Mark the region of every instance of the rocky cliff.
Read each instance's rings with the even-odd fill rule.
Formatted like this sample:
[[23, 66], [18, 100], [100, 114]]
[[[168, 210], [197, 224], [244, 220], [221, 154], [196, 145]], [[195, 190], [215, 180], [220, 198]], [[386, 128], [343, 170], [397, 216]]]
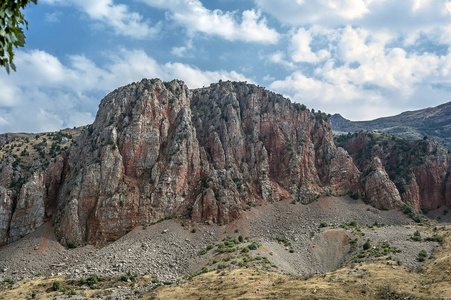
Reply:
[[357, 190], [359, 172], [346, 152], [335, 147], [329, 124], [325, 115], [312, 113], [303, 107], [260, 87], [243, 83], [221, 82], [202, 89], [190, 90], [181, 80], [165, 83], [158, 80], [144, 80], [113, 91], [102, 100], [95, 122], [83, 132], [70, 149], [69, 172], [58, 196], [58, 204], [55, 222], [57, 233], [66, 242], [100, 241], [123, 234], [137, 225], [176, 215], [188, 215], [195, 221], [225, 223], [237, 218], [243, 209], [257, 204], [290, 198], [307, 203], [312, 201], [326, 189], [341, 193]]
[[[336, 137], [337, 144], [345, 148], [352, 156], [356, 165], [362, 172], [362, 181], [366, 181], [363, 186], [367, 186], [367, 178], [374, 177], [373, 170], [378, 170], [379, 177], [384, 177], [386, 172], [390, 182], [386, 185], [392, 187], [387, 189], [393, 191], [383, 197], [375, 197], [380, 200], [373, 200], [372, 193], [365, 189], [370, 204], [383, 208], [391, 208], [400, 201], [398, 194], [404, 203], [410, 203], [415, 210], [432, 210], [445, 205], [451, 205], [451, 158], [448, 150], [444, 148], [433, 138], [425, 138], [421, 140], [408, 140], [383, 133], [362, 131], [358, 133], [345, 135]], [[381, 202], [381, 198], [386, 200]]]
[[[335, 145], [328, 117], [322, 113], [315, 113], [259, 86], [237, 82], [220, 82], [200, 89], [190, 90], [182, 81], [163, 82], [157, 79], [144, 80], [114, 90], [102, 100], [94, 123], [69, 133], [63, 133], [21, 137], [17, 143], [0, 138], [0, 155], [3, 151], [0, 169], [0, 242], [14, 241], [40, 226], [45, 220], [53, 218], [57, 235], [62, 243], [102, 242], [122, 235], [138, 225], [151, 223], [169, 217], [184, 216], [198, 222], [226, 223], [238, 218], [243, 211], [253, 206], [287, 199], [304, 203], [312, 202], [323, 194], [359, 193], [377, 207], [391, 208], [418, 196], [419, 207], [430, 207], [447, 203], [449, 189], [437, 187], [436, 198], [424, 198], [423, 180], [406, 182], [406, 192], [398, 192], [386, 166], [387, 158], [380, 157], [372, 162], [355, 160], [360, 171], [347, 151]], [[425, 167], [417, 176], [434, 182], [440, 174], [430, 173], [430, 168]], [[438, 158], [430, 164], [442, 163], [447, 166], [448, 162]], [[51, 146], [46, 143], [46, 138], [55, 140]], [[13, 151], [21, 153], [21, 157], [13, 155]]]

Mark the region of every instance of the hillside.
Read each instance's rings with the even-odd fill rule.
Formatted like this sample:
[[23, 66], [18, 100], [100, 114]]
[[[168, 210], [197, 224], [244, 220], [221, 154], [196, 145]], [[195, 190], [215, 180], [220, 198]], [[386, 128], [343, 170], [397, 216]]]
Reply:
[[[189, 281], [202, 288], [198, 280], [209, 282], [217, 288], [230, 285], [223, 277], [229, 274], [243, 282], [236, 286], [237, 292], [223, 297], [247, 296], [253, 276], [268, 276], [268, 284], [275, 287], [284, 280], [292, 282], [294, 277], [283, 274], [311, 277], [308, 288], [318, 289], [318, 298], [324, 298], [350, 280], [356, 283], [354, 273], [364, 276], [349, 290], [353, 298], [358, 291], [370, 298], [381, 293], [395, 293], [385, 280], [366, 280], [367, 276], [385, 276], [391, 268], [401, 278], [431, 262], [449, 266], [448, 230], [427, 219], [424, 213], [449, 222], [448, 209], [451, 203], [451, 156], [432, 138], [409, 141], [383, 133], [365, 132], [343, 135], [334, 139], [327, 115], [310, 110], [262, 87], [241, 82], [221, 81], [200, 89], [190, 89], [181, 81], [164, 82], [158, 79], [145, 79], [113, 90], [102, 100], [94, 124], [53, 133], [0, 135], [0, 267], [0, 298], [47, 298], [71, 296], [105, 298], [183, 298], [209, 296], [208, 291], [193, 291]], [[424, 288], [411, 292], [418, 277], [396, 283], [395, 289], [405, 283], [411, 289], [403, 289], [401, 295], [440, 297], [447, 277], [439, 277], [436, 265], [427, 281], [434, 289]], [[169, 290], [159, 285], [172, 285], [178, 281], [181, 288]], [[281, 284], [281, 297], [293, 286]]]
[[369, 131], [360, 131], [359, 133], [339, 135], [335, 137], [336, 144], [348, 151], [357, 167], [365, 174], [372, 172], [368, 167], [376, 161], [396, 186], [395, 194], [399, 194], [402, 201], [409, 204], [416, 210], [422, 209], [426, 211], [433, 210], [446, 205], [450, 205], [451, 191], [450, 171], [449, 167], [450, 161], [448, 151], [444, 148], [433, 138], [424, 138], [420, 140], [409, 140], [384, 133]]
[[396, 136], [408, 139], [421, 139], [425, 136], [433, 136], [443, 145], [451, 150], [451, 101], [433, 108], [429, 108], [413, 111], [407, 111], [395, 116], [379, 118], [371, 121], [351, 121], [344, 118], [338, 114], [331, 116], [330, 120], [333, 131], [338, 133], [357, 132], [361, 130], [376, 130], [395, 135]]
[[[435, 208], [451, 204], [450, 156], [441, 152], [435, 160], [436, 146], [416, 143], [406, 146], [417, 154], [415, 166], [424, 170], [424, 176], [419, 176], [407, 194], [400, 190], [399, 177], [392, 177], [383, 157], [368, 156], [371, 160], [360, 161], [335, 144], [327, 114], [310, 112], [306, 107], [256, 85], [239, 82], [219, 82], [203, 88], [191, 90], [181, 81], [162, 82], [158, 79], [144, 80], [113, 90], [102, 100], [94, 123], [85, 127], [57, 133], [30, 135], [3, 135], [1, 142], [2, 160], [0, 164], [0, 242], [7, 243], [15, 241], [38, 228], [47, 220], [52, 220], [58, 240], [64, 245], [79, 245], [87, 242], [97, 244], [122, 236], [137, 226], [154, 223], [168, 218], [183, 217], [199, 223], [226, 224], [238, 219], [249, 208], [286, 199], [290, 202], [308, 204], [325, 195], [351, 195], [354, 199], [361, 198], [376, 208], [391, 209], [411, 205], [414, 210]], [[397, 147], [388, 147], [384, 153], [395, 158]], [[358, 150], [367, 157], [371, 148]], [[410, 184], [409, 179], [403, 185]]]

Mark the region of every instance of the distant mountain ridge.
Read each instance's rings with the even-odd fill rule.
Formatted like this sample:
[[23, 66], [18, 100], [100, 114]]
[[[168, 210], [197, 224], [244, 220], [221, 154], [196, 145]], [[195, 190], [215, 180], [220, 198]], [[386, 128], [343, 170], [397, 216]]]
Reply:
[[451, 149], [451, 101], [438, 106], [414, 111], [407, 111], [394, 116], [380, 118], [369, 121], [351, 121], [344, 118], [339, 114], [335, 114], [330, 117], [331, 126], [334, 133], [345, 132], [357, 132], [361, 130], [376, 130], [384, 132], [408, 139], [420, 139], [426, 136], [434, 136], [438, 141], [449, 149]]

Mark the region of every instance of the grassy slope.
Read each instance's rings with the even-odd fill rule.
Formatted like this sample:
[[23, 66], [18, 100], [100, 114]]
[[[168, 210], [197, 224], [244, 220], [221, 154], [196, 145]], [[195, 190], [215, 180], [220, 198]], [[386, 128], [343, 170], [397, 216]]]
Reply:
[[[318, 275], [308, 278], [271, 272], [262, 269], [261, 265], [256, 267], [252, 265], [246, 268], [216, 270], [187, 279], [177, 285], [166, 286], [155, 283], [155, 277], [149, 276], [140, 277], [136, 282], [125, 282], [118, 278], [109, 278], [94, 284], [92, 289], [80, 283], [68, 280], [64, 277], [46, 277], [40, 276], [34, 279], [21, 281], [13, 284], [5, 282], [0, 285], [0, 299], [29, 299], [34, 292], [36, 299], [52, 299], [56, 296], [72, 294], [74, 299], [98, 297], [114, 297], [113, 291], [119, 286], [128, 287], [143, 299], [403, 299], [407, 297], [411, 299], [451, 299], [451, 226], [436, 228], [423, 226], [418, 228], [430, 234], [438, 234], [444, 237], [444, 243], [434, 251], [432, 259], [426, 264], [415, 270], [411, 270], [386, 257], [382, 257], [377, 261], [370, 263], [353, 264], [330, 273]], [[53, 281], [62, 281], [62, 291], [52, 291]]]
[[[445, 236], [445, 243], [435, 250], [433, 260], [426, 265], [415, 270], [408, 270], [405, 266], [400, 266], [394, 261], [385, 258], [373, 263], [360, 264], [343, 268], [333, 272], [308, 278], [270, 273], [253, 269], [237, 269], [229, 271], [206, 273], [178, 286], [162, 287], [144, 296], [145, 299], [403, 299], [407, 297], [411, 299], [451, 299], [451, 226], [439, 233]], [[432, 235], [432, 228], [428, 229]]]

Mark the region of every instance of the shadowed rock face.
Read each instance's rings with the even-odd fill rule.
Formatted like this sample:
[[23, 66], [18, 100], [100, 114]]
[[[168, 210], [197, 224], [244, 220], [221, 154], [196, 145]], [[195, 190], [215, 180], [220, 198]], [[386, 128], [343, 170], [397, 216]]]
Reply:
[[435, 139], [431, 138], [420, 140], [410, 140], [400, 139], [383, 133], [369, 132], [363, 131], [357, 134], [337, 137], [337, 142], [349, 152], [358, 168], [363, 171], [362, 176], [362, 193], [366, 194], [370, 204], [380, 208], [392, 208], [398, 205], [401, 199], [403, 203], [410, 203], [415, 210], [423, 209], [432, 210], [445, 205], [451, 205], [451, 182], [450, 178], [451, 168], [451, 159], [448, 151], [439, 145]]
[[260, 87], [243, 83], [221, 82], [202, 89], [190, 90], [181, 80], [164, 83], [159, 80], [143, 80], [113, 91], [102, 100], [95, 122], [77, 139], [70, 150], [69, 165], [70, 171], [60, 191], [55, 222], [58, 235], [66, 242], [101, 241], [124, 233], [139, 224], [152, 222], [168, 216], [188, 214], [196, 221], [228, 222], [238, 217], [243, 208], [256, 203], [278, 201], [283, 198], [292, 198], [302, 202], [311, 202], [326, 188], [339, 194], [358, 189], [359, 172], [346, 152], [335, 147], [326, 115], [312, 113], [303, 107]]

